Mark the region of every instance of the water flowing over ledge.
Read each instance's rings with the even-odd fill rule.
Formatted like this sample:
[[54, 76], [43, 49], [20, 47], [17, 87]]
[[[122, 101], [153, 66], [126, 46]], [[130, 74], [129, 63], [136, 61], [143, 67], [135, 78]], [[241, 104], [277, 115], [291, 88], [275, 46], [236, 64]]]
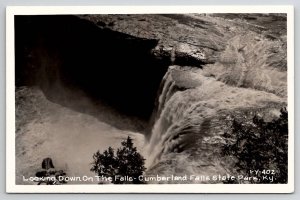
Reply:
[[[183, 175], [187, 174], [204, 175], [226, 174], [232, 167], [232, 162], [220, 156], [221, 146], [224, 142], [223, 134], [232, 115], [238, 118], [248, 118], [258, 111], [266, 120], [278, 117], [279, 109], [287, 104], [286, 41], [286, 33], [269, 27], [268, 22], [263, 30], [252, 17], [249, 21], [231, 20], [221, 15], [191, 15], [98, 15], [64, 16], [16, 16], [16, 108], [17, 177], [22, 174], [29, 175], [39, 168], [40, 159], [47, 156], [53, 157], [57, 165], [74, 175], [89, 173], [89, 161], [93, 153], [98, 149], [102, 150], [110, 146], [116, 147], [118, 143], [128, 135], [132, 136], [139, 150], [146, 159], [147, 169], [146, 175]], [[271, 20], [268, 16], [255, 15], [256, 19]], [[278, 15], [278, 20], [284, 25], [284, 16]], [[17, 183], [23, 183], [17, 178]]]
[[[217, 152], [219, 147], [209, 147], [208, 144], [213, 141], [222, 143], [222, 134], [225, 132], [221, 129], [226, 127], [226, 119], [231, 115], [239, 116], [242, 113], [247, 113], [247, 109], [253, 112], [256, 110], [264, 110], [264, 116], [277, 117], [272, 111], [280, 109], [280, 107], [285, 105], [285, 100], [273, 94], [248, 88], [238, 88], [227, 85], [213, 78], [203, 76], [203, 70], [177, 66], [171, 66], [168, 71], [162, 82], [163, 86], [162, 92], [159, 96], [159, 100], [156, 118], [152, 131], [148, 146], [148, 159], [147, 164], [150, 169], [159, 163], [170, 159], [170, 155], [173, 155], [175, 160], [179, 157], [186, 156], [186, 164], [175, 165], [183, 171], [191, 165], [191, 161], [196, 163], [201, 162], [206, 162], [205, 167], [218, 168], [210, 159], [221, 159]], [[203, 146], [207, 146], [205, 153], [217, 154], [212, 157], [201, 156], [201, 160], [197, 160], [198, 156], [194, 157], [196, 153], [200, 156], [204, 152], [200, 152]], [[201, 167], [198, 167], [197, 171], [201, 171]], [[189, 172], [198, 174], [193, 171]], [[221, 172], [226, 172], [222, 169]], [[193, 156], [190, 156], [191, 152]]]

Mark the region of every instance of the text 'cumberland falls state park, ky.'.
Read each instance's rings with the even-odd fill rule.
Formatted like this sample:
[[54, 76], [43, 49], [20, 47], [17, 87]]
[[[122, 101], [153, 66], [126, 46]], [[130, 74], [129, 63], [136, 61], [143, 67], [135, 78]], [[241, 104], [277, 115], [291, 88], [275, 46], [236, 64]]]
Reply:
[[181, 14], [96, 14], [14, 15], [15, 67], [14, 79], [15, 111], [15, 185], [94, 185], [103, 186], [121, 184], [165, 185], [180, 184], [190, 185], [201, 184], [221, 185], [226, 184], [289, 184], [289, 161], [290, 117], [291, 111], [288, 99], [288, 13], [191, 13]]

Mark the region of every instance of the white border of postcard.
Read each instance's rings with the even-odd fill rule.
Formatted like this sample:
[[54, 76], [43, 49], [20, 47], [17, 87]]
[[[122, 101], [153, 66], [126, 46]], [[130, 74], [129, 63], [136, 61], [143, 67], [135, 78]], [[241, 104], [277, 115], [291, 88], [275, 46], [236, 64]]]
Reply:
[[[6, 192], [11, 193], [290, 193], [294, 192], [294, 10], [293, 6], [287, 6], [282, 6], [8, 6], [6, 12]], [[160, 184], [138, 185], [43, 185], [16, 185], [15, 181], [15, 90], [14, 69], [15, 65], [14, 56], [14, 15], [43, 15], [66, 14], [155, 14], [157, 13], [287, 13], [287, 37], [288, 43], [287, 47], [288, 79], [288, 108], [289, 118], [288, 169], [288, 184]]]

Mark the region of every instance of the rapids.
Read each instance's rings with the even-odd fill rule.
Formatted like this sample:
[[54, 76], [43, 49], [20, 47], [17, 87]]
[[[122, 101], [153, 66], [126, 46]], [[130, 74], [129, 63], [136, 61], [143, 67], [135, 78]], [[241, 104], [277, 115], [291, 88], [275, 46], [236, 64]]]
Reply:
[[274, 94], [249, 88], [243, 88], [230, 86], [211, 77], [207, 77], [203, 75], [203, 70], [177, 66], [171, 66], [168, 71], [162, 82], [162, 92], [159, 96], [158, 101], [158, 110], [157, 115], [147, 147], [147, 165], [150, 174], [154, 174], [158, 173], [167, 175], [171, 173], [179, 174], [184, 173], [200, 175], [204, 172], [204, 175], [215, 174], [225, 174], [229, 163], [225, 164], [215, 164], [221, 160], [218, 150], [221, 149], [213, 145], [209, 146], [208, 144], [223, 144], [222, 135], [226, 126], [226, 119], [231, 115], [238, 116], [246, 110], [252, 110], [265, 109], [265, 116], [272, 115], [271, 111], [285, 104], [285, 100]]
[[[221, 147], [225, 142], [223, 135], [232, 118], [250, 118], [258, 112], [266, 119], [278, 118], [279, 109], [287, 104], [287, 89], [286, 32], [275, 39], [268, 39], [259, 29], [250, 31], [253, 26], [244, 22], [228, 20], [206, 16], [181, 17], [174, 15], [166, 17], [158, 16], [133, 16], [134, 23], [123, 23], [129, 16], [124, 16], [115, 26], [108, 28], [99, 27], [98, 16], [70, 16], [17, 18], [16, 23], [16, 71], [16, 184], [25, 184], [21, 178], [32, 176], [41, 168], [41, 161], [46, 157], [51, 157], [56, 168], [64, 170], [70, 176], [95, 175], [90, 171], [93, 153], [98, 150], [103, 151], [110, 146], [116, 149], [128, 135], [132, 137], [137, 148], [146, 160], [146, 175], [165, 176], [176, 175], [180, 176], [189, 175], [199, 176], [226, 175], [232, 171], [234, 159], [221, 157]], [[146, 30], [150, 29], [147, 38], [141, 27]], [[117, 16], [109, 15], [101, 17], [113, 19]], [[190, 25], [186, 19], [190, 20], [198, 22]], [[157, 27], [163, 27], [163, 31], [157, 31]], [[211, 183], [204, 179], [200, 183]], [[26, 23], [33, 19], [31, 26]], [[177, 183], [167, 181], [163, 183]], [[87, 17], [88, 21], [81, 19]], [[151, 37], [156, 34], [156, 39]]]

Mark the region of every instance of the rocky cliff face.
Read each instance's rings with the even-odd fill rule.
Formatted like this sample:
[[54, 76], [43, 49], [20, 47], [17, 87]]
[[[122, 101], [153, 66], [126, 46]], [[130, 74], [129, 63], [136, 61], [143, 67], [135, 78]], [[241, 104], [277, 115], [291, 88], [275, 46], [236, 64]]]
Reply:
[[[232, 168], [231, 163], [220, 156], [220, 146], [225, 142], [222, 138], [230, 116], [240, 117], [249, 116], [254, 113], [260, 113], [266, 118], [275, 118], [279, 108], [286, 105], [287, 90], [286, 67], [286, 45], [285, 20], [284, 16], [252, 15], [229, 16], [223, 15], [201, 15], [144, 15], [138, 16], [134, 15], [118, 16], [114, 15], [98, 16], [80, 16], [93, 22], [101, 28], [115, 30], [143, 38], [159, 40], [157, 46], [152, 50], [152, 54], [159, 57], [168, 57], [175, 66], [171, 66], [163, 79], [157, 100], [152, 127], [147, 148], [148, 157], [149, 174], [176, 174], [180, 175], [189, 174], [208, 175], [221, 174], [225, 175]], [[272, 24], [275, 20], [277, 24]]]
[[[142, 151], [146, 159], [148, 169], [147, 174], [176, 175], [192, 174], [203, 175], [225, 174], [231, 171], [233, 161], [220, 155], [221, 145], [225, 142], [222, 136], [232, 116], [239, 118], [250, 118], [257, 112], [267, 120], [278, 117], [279, 109], [287, 105], [286, 16], [278, 14], [189, 14], [184, 15], [167, 14], [163, 15], [107, 15], [47, 16], [43, 18], [25, 17], [16, 18], [18, 30], [24, 30], [27, 26], [40, 28], [34, 29], [34, 37], [30, 36], [30, 31], [25, 32], [25, 36], [17, 35], [17, 58], [21, 58], [17, 66], [17, 85], [39, 85], [45, 94], [50, 100], [81, 112], [84, 111], [97, 117], [101, 111], [92, 113], [85, 106], [81, 105], [82, 109], [78, 109], [78, 103], [73, 106], [69, 103], [79, 92], [94, 102], [100, 102], [114, 110], [114, 116], [122, 115], [109, 121], [103, 113], [112, 109], [104, 110], [100, 120], [122, 129], [128, 129], [142, 132], [146, 137], [145, 147]], [[133, 127], [124, 123], [120, 126], [121, 118], [129, 118], [129, 123], [142, 124]], [[58, 97], [57, 93], [63, 93], [62, 97]], [[29, 75], [27, 70], [34, 73]]]

